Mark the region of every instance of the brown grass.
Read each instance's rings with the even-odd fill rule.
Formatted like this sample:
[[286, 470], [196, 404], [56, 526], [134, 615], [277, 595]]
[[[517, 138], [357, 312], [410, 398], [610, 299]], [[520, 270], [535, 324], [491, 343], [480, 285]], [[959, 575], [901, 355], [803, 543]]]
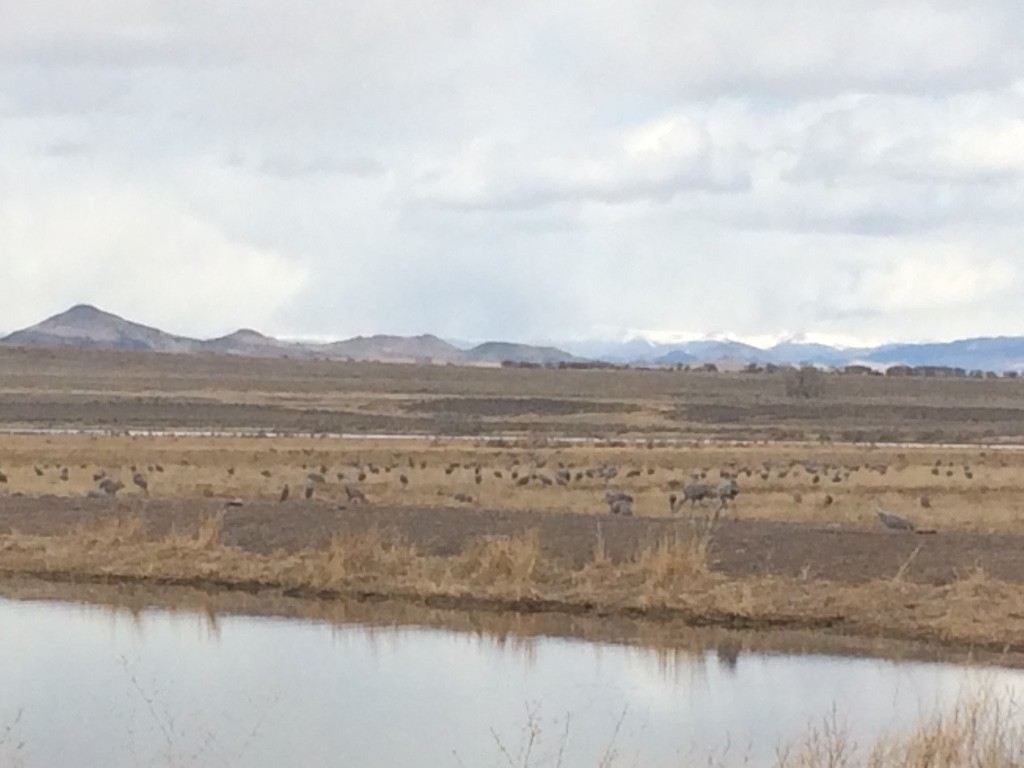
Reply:
[[[0, 468], [8, 477], [0, 492], [79, 498], [94, 488], [93, 475], [101, 469], [129, 486], [118, 496], [143, 500], [142, 491], [131, 485], [132, 465], [147, 475], [152, 499], [234, 498], [275, 501], [287, 483], [294, 499], [301, 496], [309, 474], [327, 468], [325, 485], [315, 487], [316, 499], [347, 503], [342, 484], [356, 481], [374, 504], [410, 506], [454, 506], [508, 510], [544, 510], [588, 514], [605, 512], [603, 477], [576, 478], [576, 474], [610, 463], [621, 469], [611, 485], [632, 494], [638, 516], [661, 517], [669, 514], [668, 495], [701, 473], [715, 483], [721, 470], [751, 469], [739, 476], [741, 495], [728, 513], [749, 519], [779, 520], [818, 525], [878, 526], [873, 512], [874, 500], [928, 528], [988, 532], [1024, 532], [1024, 451], [997, 451], [980, 448], [873, 448], [869, 446], [756, 446], [639, 444], [624, 447], [513, 441], [505, 445], [474, 444], [463, 441], [343, 441], [303, 438], [216, 438], [40, 436], [6, 436], [0, 449]], [[544, 485], [538, 478], [520, 487], [511, 474], [552, 477], [559, 462], [572, 469], [574, 478], [568, 486]], [[839, 482], [833, 482], [835, 472], [821, 473], [817, 484], [799, 463], [808, 461], [842, 468]], [[930, 509], [919, 506], [922, 494], [930, 497]], [[760, 476], [766, 461], [770, 467], [767, 481]], [[59, 476], [62, 467], [70, 469], [67, 482]], [[459, 495], [473, 499], [469, 504], [455, 500]], [[940, 475], [932, 475], [936, 462], [941, 463]], [[482, 467], [478, 484], [473, 468]], [[888, 467], [884, 475], [874, 467]]]
[[470, 543], [463, 551], [449, 556], [423, 554], [394, 535], [379, 532], [334, 536], [327, 547], [259, 555], [220, 543], [220, 519], [212, 516], [191, 530], [151, 538], [139, 517], [128, 516], [57, 536], [32, 536], [16, 533], [0, 536], [0, 573], [29, 574], [60, 581], [193, 585], [216, 590], [281, 591], [318, 597], [388, 597], [436, 606], [650, 617], [734, 628], [816, 629], [862, 637], [930, 641], [953, 647], [977, 647], [994, 652], [1024, 650], [1024, 600], [1018, 586], [992, 579], [979, 570], [945, 586], [919, 585], [890, 577], [858, 585], [767, 576], [731, 579], [711, 571], [706, 560], [710, 534], [697, 530], [653, 542], [628, 561], [613, 564], [598, 547], [592, 560], [577, 568], [544, 556], [536, 532], [511, 537], [487, 537]]
[[1016, 768], [1024, 763], [1024, 725], [1013, 701], [1006, 701], [989, 692], [959, 702], [952, 712], [925, 718], [909, 732], [886, 735], [864, 750], [855, 744], [834, 713], [819, 725], [811, 727], [800, 742], [781, 751], [776, 768], [929, 768]]

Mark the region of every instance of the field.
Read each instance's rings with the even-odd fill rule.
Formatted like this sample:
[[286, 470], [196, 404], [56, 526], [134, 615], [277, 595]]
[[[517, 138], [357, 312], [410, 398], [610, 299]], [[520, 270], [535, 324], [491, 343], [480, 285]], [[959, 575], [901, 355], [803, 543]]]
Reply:
[[[903, 639], [988, 652], [1024, 653], [1024, 487], [1024, 452], [1013, 446], [1024, 428], [1024, 381], [827, 376], [819, 398], [788, 399], [781, 374], [504, 369], [3, 349], [0, 358], [0, 535], [0, 571], [62, 582], [169, 584], [321, 597], [394, 598], [448, 608], [536, 611], [826, 632], [853, 637]], [[740, 495], [723, 510], [710, 500], [671, 510], [686, 484], [736, 476]], [[917, 534], [883, 528], [874, 512], [878, 506], [913, 520]], [[625, 491], [635, 499], [631, 518], [609, 514], [605, 491]], [[125, 483], [115, 497], [97, 491], [98, 477]], [[367, 499], [350, 498], [345, 486], [358, 488]]]
[[784, 374], [706, 373], [659, 370], [550, 370], [308, 361], [75, 350], [0, 348], [0, 424], [37, 427], [164, 428], [259, 430], [293, 433], [379, 433], [471, 435], [515, 434], [531, 436], [713, 438], [717, 439], [959, 443], [1020, 442], [1024, 436], [1024, 379], [937, 379], [870, 376], [826, 376], [820, 397], [787, 398]]

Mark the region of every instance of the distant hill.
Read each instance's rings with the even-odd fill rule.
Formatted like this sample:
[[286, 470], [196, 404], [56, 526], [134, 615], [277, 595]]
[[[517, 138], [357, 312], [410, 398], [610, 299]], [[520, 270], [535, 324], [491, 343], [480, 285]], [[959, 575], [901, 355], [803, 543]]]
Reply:
[[886, 345], [871, 351], [863, 357], [867, 360], [880, 363], [900, 363], [913, 366], [944, 366], [980, 370], [1018, 370], [1024, 367], [1024, 337], [987, 337], [961, 340], [943, 343], [907, 344]]
[[430, 334], [409, 337], [388, 335], [362, 336], [331, 343], [307, 343], [282, 341], [250, 329], [242, 329], [223, 337], [205, 340], [172, 335], [158, 329], [138, 324], [88, 305], [79, 305], [28, 328], [13, 333], [0, 340], [3, 344], [55, 347], [67, 347], [183, 353], [208, 353], [246, 356], [370, 360], [390, 362], [497, 363], [508, 361], [547, 364], [580, 360], [568, 353], [554, 348], [499, 342], [487, 342], [467, 351]]
[[914, 366], [939, 366], [1001, 372], [1011, 370], [1024, 371], [1024, 337], [992, 337], [933, 343], [905, 343], [863, 348], [844, 348], [821, 344], [785, 341], [766, 349], [736, 341], [711, 339], [672, 343], [659, 343], [637, 338], [618, 343], [590, 341], [570, 344], [569, 349], [593, 359], [616, 363], [648, 365], [688, 365], [706, 363], [758, 364], [795, 365], [806, 364], [834, 367], [863, 363], [878, 367], [900, 364]]
[[305, 343], [280, 340], [247, 328], [219, 338], [203, 340], [174, 335], [87, 305], [80, 305], [0, 339], [0, 343], [33, 346], [93, 348], [163, 352], [224, 354], [257, 357], [283, 357], [470, 364], [499, 364], [506, 361], [542, 365], [583, 362], [587, 360], [648, 365], [695, 365], [714, 362], [724, 369], [736, 369], [755, 364], [842, 366], [861, 363], [883, 368], [890, 365], [933, 366], [1001, 372], [1011, 370], [1024, 371], [1024, 337], [984, 337], [947, 342], [891, 344], [868, 348], [842, 348], [787, 340], [767, 349], [728, 339], [707, 339], [675, 343], [659, 343], [636, 337], [622, 342], [579, 341], [572, 344], [569, 351], [554, 347], [492, 341], [466, 349], [429, 334], [415, 336], [371, 335], [328, 343]]
[[831, 366], [839, 366], [849, 364], [863, 354], [867, 350], [859, 349], [842, 349], [822, 344], [787, 342], [782, 342], [766, 350], [766, 358], [768, 362], [791, 365], [808, 364]]
[[489, 342], [479, 345], [465, 352], [468, 361], [480, 363], [499, 363], [507, 361], [544, 365], [556, 365], [563, 362], [578, 362], [582, 359], [554, 347], [543, 347], [504, 342]]
[[766, 361], [766, 351], [753, 346], [736, 341], [701, 340], [675, 344], [673, 350], [656, 358], [652, 361], [658, 364], [669, 364], [695, 362], [729, 360], [743, 363], [762, 362]]
[[320, 346], [321, 353], [331, 358], [349, 358], [357, 360], [410, 361], [425, 360], [436, 362], [460, 362], [465, 360], [465, 352], [435, 336], [427, 334], [411, 337], [385, 335], [361, 336]]
[[132, 322], [113, 314], [102, 311], [90, 305], [77, 305], [62, 313], [53, 316], [36, 325], [13, 333], [3, 339], [3, 343], [52, 347], [102, 348], [170, 352], [197, 352], [200, 344], [196, 340], [169, 334], [157, 329]]
[[287, 357], [306, 358], [315, 356], [314, 350], [308, 345], [292, 342], [287, 342], [272, 338], [250, 329], [241, 329], [224, 337], [198, 342], [200, 350], [215, 354], [226, 354], [253, 357]]

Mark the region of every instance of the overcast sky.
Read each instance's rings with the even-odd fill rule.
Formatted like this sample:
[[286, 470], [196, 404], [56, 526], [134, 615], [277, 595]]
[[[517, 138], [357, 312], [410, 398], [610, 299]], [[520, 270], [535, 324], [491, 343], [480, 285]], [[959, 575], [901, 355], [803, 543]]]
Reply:
[[621, 2], [254, 0], [0, 0], [0, 329], [13, 330], [82, 301], [176, 332], [209, 336], [248, 326], [276, 334], [332, 338], [377, 332], [523, 340], [724, 333], [751, 339], [802, 333], [868, 341], [1024, 333], [1024, 45], [1024, 4], [1016, 0], [818, 0], [625, 0]]

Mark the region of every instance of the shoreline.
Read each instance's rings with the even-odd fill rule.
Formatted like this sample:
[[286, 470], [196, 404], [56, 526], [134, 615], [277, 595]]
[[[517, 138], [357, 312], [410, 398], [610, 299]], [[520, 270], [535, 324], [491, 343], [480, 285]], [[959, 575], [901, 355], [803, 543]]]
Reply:
[[855, 644], [891, 643], [916, 645], [941, 654], [988, 659], [1005, 666], [1024, 666], [1024, 600], [1018, 586], [976, 574], [944, 586], [910, 583], [897, 577], [854, 585], [774, 576], [730, 578], [708, 571], [703, 558], [706, 542], [696, 538], [661, 541], [626, 563], [612, 563], [599, 554], [578, 570], [542, 558], [535, 535], [492, 537], [470, 543], [463, 552], [450, 556], [425, 555], [404, 544], [371, 533], [335, 537], [328, 547], [260, 555], [220, 544], [218, 522], [206, 521], [194, 535], [171, 534], [156, 540], [146, 539], [140, 521], [127, 519], [57, 536], [0, 535], [0, 578], [6, 584], [28, 581], [49, 584], [52, 594], [91, 588], [142, 590], [184, 589], [207, 595], [240, 596], [270, 603], [279, 598], [316, 604], [403, 605], [416, 609], [486, 615], [555, 616], [593, 622], [640, 622], [651, 625], [748, 632], [792, 632], [846, 639]]

